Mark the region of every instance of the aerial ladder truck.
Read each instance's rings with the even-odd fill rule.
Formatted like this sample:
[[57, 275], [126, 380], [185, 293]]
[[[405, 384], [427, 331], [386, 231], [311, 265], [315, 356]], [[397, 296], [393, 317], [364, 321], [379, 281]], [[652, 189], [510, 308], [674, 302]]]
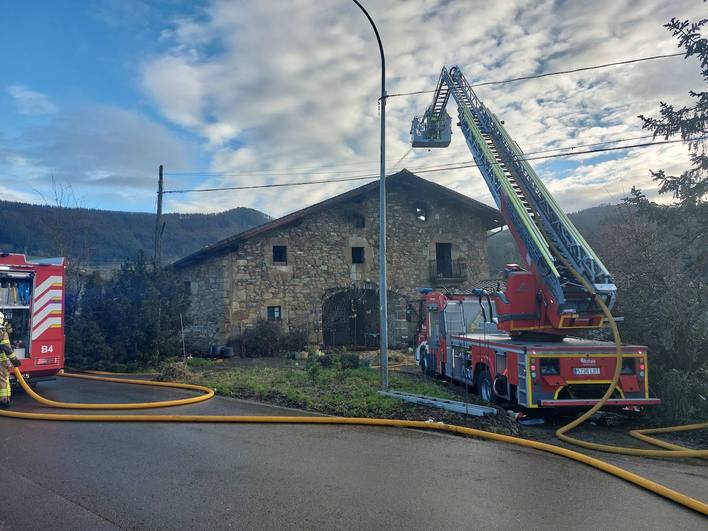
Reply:
[[[506, 400], [527, 408], [594, 405], [610, 385], [617, 361], [614, 344], [607, 342], [568, 337], [577, 331], [603, 328], [605, 319], [600, 303], [611, 309], [616, 302], [616, 288], [612, 276], [554, 199], [497, 117], [482, 103], [458, 67], [443, 68], [431, 104], [422, 116], [413, 119], [411, 134], [413, 147], [440, 148], [449, 146], [451, 139], [451, 118], [445, 110], [451, 95], [457, 104], [459, 126], [476, 163], [516, 243], [523, 265], [507, 264], [504, 270], [505, 289], [480, 289], [468, 294], [453, 294], [425, 289], [421, 302], [421, 318], [417, 335], [417, 359], [424, 372], [472, 385], [487, 401]], [[606, 403], [610, 406], [633, 407], [660, 403], [649, 395], [646, 347], [625, 344], [622, 348], [622, 371], [615, 395]]]

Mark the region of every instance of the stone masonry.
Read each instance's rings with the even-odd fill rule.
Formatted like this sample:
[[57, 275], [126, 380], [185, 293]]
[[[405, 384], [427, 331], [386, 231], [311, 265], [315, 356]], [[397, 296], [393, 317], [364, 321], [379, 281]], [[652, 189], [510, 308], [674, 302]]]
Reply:
[[[276, 220], [263, 227], [232, 238], [229, 245], [210, 253], [209, 248], [177, 262], [174, 266], [191, 291], [191, 319], [190, 336], [204, 343], [223, 344], [260, 320], [269, 319], [268, 308], [279, 308], [279, 319], [289, 328], [305, 329], [311, 341], [322, 342], [322, 307], [325, 294], [360, 286], [372, 286], [375, 290], [378, 282], [378, 186], [366, 185], [355, 191], [338, 197], [351, 196], [329, 207], [324, 201], [319, 208], [311, 207], [285, 217], [292, 220], [285, 223]], [[418, 287], [436, 287], [436, 279], [431, 280], [430, 270], [436, 259], [436, 243], [451, 243], [451, 260], [459, 266], [454, 278], [448, 280], [455, 289], [471, 289], [488, 276], [486, 232], [498, 224], [498, 211], [480, 204], [477, 211], [455, 195], [442, 194], [437, 186], [404, 171], [387, 180], [387, 239], [389, 300], [415, 301]], [[274, 262], [273, 246], [286, 246], [287, 262]], [[363, 263], [354, 263], [352, 247], [363, 248]], [[400, 319], [401, 304], [391, 301], [391, 317]], [[394, 326], [394, 337], [389, 336], [392, 343], [401, 343]], [[409, 341], [413, 338], [408, 328], [403, 339]]]

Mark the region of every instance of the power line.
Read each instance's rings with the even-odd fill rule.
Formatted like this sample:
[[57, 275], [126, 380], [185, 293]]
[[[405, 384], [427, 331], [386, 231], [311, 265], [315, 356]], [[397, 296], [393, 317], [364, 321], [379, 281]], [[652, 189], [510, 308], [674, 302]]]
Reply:
[[[569, 153], [562, 153], [550, 155], [546, 155], [535, 157], [526, 157], [516, 160], [523, 161], [529, 161], [567, 157], [572, 157], [580, 155], [590, 154], [621, 150], [635, 148], [643, 148], [658, 145], [678, 143], [685, 143], [684, 139], [678, 139], [674, 140], [668, 140], [656, 142], [650, 142], [630, 145], [605, 148], [590, 150], [580, 151]], [[475, 163], [469, 163], [467, 164], [462, 164], [458, 166], [441, 169], [424, 169], [426, 168], [416, 169], [414, 168], [410, 170], [419, 173], [426, 173], [434, 171], [445, 171], [479, 166]], [[703, 140], [708, 139], [708, 136], [695, 139], [696, 140]]]
[[[680, 56], [684, 56], [683, 51], [678, 53], [657, 55], [614, 62], [565, 70], [528, 75], [502, 80], [482, 82], [471, 84], [471, 87], [475, 87], [504, 84], [521, 81], [546, 77], [580, 72], [610, 67], [647, 61]], [[387, 98], [394, 97], [432, 93], [436, 90], [424, 90], [422, 91], [417, 91], [401, 93], [388, 94]]]
[[[304, 176], [322, 174], [328, 175], [337, 174], [358, 174], [365, 173], [367, 176], [373, 169], [368, 170], [362, 169], [354, 170], [332, 171], [314, 171], [303, 173], [294, 173], [290, 170], [304, 170], [308, 168], [289, 168], [285, 170], [245, 170], [241, 172], [175, 172], [165, 173], [165, 175], [172, 176], [215, 177], [224, 176], [222, 177], [232, 176], [241, 177], [276, 176], [286, 172], [291, 176], [299, 175]], [[571, 150], [582, 147], [589, 147], [601, 145], [606, 145], [636, 140], [648, 138], [654, 138], [652, 134], [632, 137], [616, 139], [598, 142], [581, 144], [577, 144], [573, 146], [553, 148], [528, 152], [524, 154], [527, 155], [549, 153], [565, 150]], [[442, 165], [454, 165], [467, 163], [465, 161], [444, 164]], [[313, 170], [320, 170], [329, 166], [320, 166], [311, 168]], [[410, 153], [410, 149], [401, 159], [405, 158]]]
[[[598, 142], [581, 144], [577, 144], [573, 146], [562, 147], [528, 152], [523, 154], [527, 157], [530, 155], [537, 155], [566, 150], [574, 150], [583, 147], [592, 147], [600, 145], [606, 145], [619, 143], [643, 139], [650, 138], [654, 138], [654, 135], [644, 135], [620, 139], [611, 140], [602, 142]], [[466, 161], [461, 161], [457, 162], [440, 164], [439, 167], [450, 166], [455, 166], [467, 164], [469, 163]], [[578, 152], [568, 153], [565, 155], [571, 155]], [[619, 149], [625, 149], [623, 147]]]
[[[329, 179], [283, 183], [273, 183], [269, 184], [211, 188], [170, 190], [164, 190], [162, 194], [166, 194], [223, 191], [257, 189], [335, 183], [362, 180], [370, 180], [379, 178], [378, 174], [372, 174], [367, 176], [362, 176], [333, 179]], [[641, 148], [659, 145], [678, 143], [685, 142], [681, 139], [675, 140], [667, 140], [656, 142], [652, 142], [582, 151], [577, 151], [570, 153], [559, 153], [555, 154], [521, 158], [516, 160], [523, 161], [529, 161], [565, 157], [571, 157], [582, 155], [636, 148]], [[450, 167], [424, 167], [410, 169], [418, 173], [426, 173], [478, 167], [480, 165], [474, 163], [462, 163], [456, 166]], [[708, 139], [708, 137], [702, 137], [695, 140]]]

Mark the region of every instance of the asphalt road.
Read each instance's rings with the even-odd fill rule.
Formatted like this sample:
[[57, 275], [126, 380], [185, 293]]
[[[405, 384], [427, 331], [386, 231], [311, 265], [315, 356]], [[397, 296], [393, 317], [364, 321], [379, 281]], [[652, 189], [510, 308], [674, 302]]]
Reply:
[[[707, 519], [598, 471], [555, 456], [502, 444], [402, 429], [334, 426], [201, 425], [70, 423], [0, 419], [0, 529], [223, 529], [384, 529], [707, 529]], [[184, 394], [165, 390], [63, 379], [40, 385], [39, 391], [50, 398], [72, 401], [114, 402], [156, 400]], [[625, 459], [624, 465], [641, 467], [645, 475], [654, 470], [667, 485], [703, 499], [708, 489], [705, 465], [639, 464]], [[219, 397], [207, 403], [179, 408], [180, 413], [293, 415], [298, 412]], [[25, 396], [17, 396], [15, 409], [43, 411]], [[177, 409], [155, 411], [170, 414]]]

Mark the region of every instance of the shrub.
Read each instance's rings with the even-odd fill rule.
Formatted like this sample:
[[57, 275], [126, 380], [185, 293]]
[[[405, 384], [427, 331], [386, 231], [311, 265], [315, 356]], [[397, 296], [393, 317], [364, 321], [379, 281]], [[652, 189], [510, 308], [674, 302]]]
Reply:
[[316, 385], [319, 376], [320, 370], [320, 366], [316, 359], [310, 362], [308, 358], [307, 371], [308, 375], [311, 381], [312, 385]]
[[656, 410], [648, 410], [648, 415], [655, 415], [662, 423], [671, 424], [691, 423], [708, 418], [708, 368], [705, 367], [693, 372], [681, 371], [674, 369], [665, 371], [653, 370], [651, 384], [655, 395], [663, 401]]
[[360, 364], [360, 356], [355, 353], [349, 353], [345, 352], [340, 355], [340, 362], [342, 370], [350, 369], [354, 369], [359, 368]]
[[308, 341], [308, 334], [306, 330], [300, 329], [293, 329], [284, 335], [281, 342], [281, 350], [288, 352], [298, 352], [303, 350], [306, 348]]
[[246, 329], [240, 337], [231, 339], [231, 343], [239, 345], [242, 353], [249, 357], [266, 357], [283, 356], [290, 352], [303, 350], [307, 343], [307, 331], [297, 329], [286, 332], [282, 323], [262, 320], [251, 327]]

